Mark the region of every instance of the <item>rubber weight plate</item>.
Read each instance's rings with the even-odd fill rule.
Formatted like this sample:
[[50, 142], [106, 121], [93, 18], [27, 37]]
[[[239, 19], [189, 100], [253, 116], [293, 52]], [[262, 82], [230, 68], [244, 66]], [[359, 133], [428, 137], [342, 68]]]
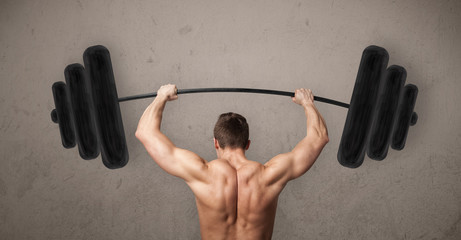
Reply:
[[62, 143], [65, 148], [70, 148], [74, 147], [76, 143], [75, 140], [75, 135], [72, 121], [71, 116], [71, 112], [67, 89], [66, 88], [66, 84], [63, 82], [56, 82], [52, 85], [52, 89], [55, 105], [55, 111], [52, 111], [52, 117], [53, 121], [57, 122], [59, 125], [60, 132]]
[[69, 90], [72, 109], [71, 115], [74, 120], [74, 124], [79, 153], [82, 158], [87, 160], [96, 158], [99, 154], [99, 149], [96, 130], [94, 123], [94, 108], [91, 99], [91, 93], [86, 81], [85, 74], [85, 70], [81, 64], [71, 64], [66, 67], [65, 72], [65, 78]]
[[389, 55], [385, 49], [377, 46], [368, 46], [363, 52], [348, 112], [337, 156], [339, 161], [343, 166], [353, 168], [359, 167], [363, 162], [367, 140], [369, 130], [372, 122], [377, 95], [380, 84], [381, 78], [387, 66]]
[[410, 125], [414, 125], [416, 123], [417, 117], [416, 113], [413, 112], [418, 92], [418, 88], [413, 84], [409, 84], [405, 86], [401, 98], [399, 102], [396, 119], [394, 124], [392, 138], [392, 142], [391, 147], [397, 150], [401, 150], [404, 148], [409, 128]]
[[95, 120], [98, 133], [102, 157], [104, 165], [111, 169], [121, 168], [127, 164], [128, 160], [128, 152], [123, 125], [121, 115], [115, 83], [109, 51], [104, 47], [99, 45], [90, 47], [83, 54], [84, 64], [87, 71], [95, 109]]
[[391, 135], [392, 131], [393, 123], [399, 100], [400, 94], [404, 86], [406, 78], [406, 70], [400, 66], [393, 65], [387, 69], [386, 76], [381, 84], [378, 95], [373, 124], [371, 128], [368, 149], [367, 154], [371, 159], [378, 160], [383, 160], [387, 155]]

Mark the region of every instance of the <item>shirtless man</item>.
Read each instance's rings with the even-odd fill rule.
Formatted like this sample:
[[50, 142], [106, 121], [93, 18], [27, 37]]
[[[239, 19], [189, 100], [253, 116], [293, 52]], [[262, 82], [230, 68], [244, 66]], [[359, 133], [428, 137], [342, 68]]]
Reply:
[[248, 125], [244, 117], [234, 113], [222, 114], [216, 124], [214, 131], [214, 144], [217, 154], [217, 159], [210, 162], [206, 161], [194, 153], [177, 147], [160, 130], [163, 111], [167, 101], [178, 99], [176, 85], [164, 85], [158, 91], [158, 95], [145, 111], [141, 118], [135, 135], [142, 143], [150, 155], [163, 170], [172, 175], [184, 179], [195, 195], [200, 224], [202, 240], [236, 239], [241, 240], [247, 239], [252, 240], [271, 239], [276, 212], [278, 197], [287, 182], [303, 175], [313, 164], [328, 141], [328, 134], [324, 120], [314, 105], [312, 91], [304, 89], [297, 89], [292, 100], [303, 107], [307, 118], [307, 133], [305, 138], [301, 140], [291, 152], [278, 155], [263, 165], [257, 162], [248, 160], [245, 156], [245, 152], [249, 147], [250, 143], [248, 131]]

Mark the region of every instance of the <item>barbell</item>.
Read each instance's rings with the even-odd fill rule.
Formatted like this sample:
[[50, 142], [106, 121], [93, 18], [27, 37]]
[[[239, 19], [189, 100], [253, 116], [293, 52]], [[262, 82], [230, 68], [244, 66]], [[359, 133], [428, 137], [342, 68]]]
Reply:
[[[100, 45], [87, 48], [83, 54], [84, 66], [78, 63], [68, 65], [64, 72], [66, 83], [60, 81], [53, 84], [52, 89], [55, 104], [55, 108], [51, 112], [52, 121], [59, 124], [62, 145], [66, 148], [73, 148], [77, 143], [80, 156], [85, 160], [94, 159], [101, 153], [103, 164], [110, 169], [121, 168], [127, 164], [129, 157], [119, 103], [131, 100], [156, 97], [156, 93], [150, 93], [118, 98], [110, 56], [108, 49]], [[314, 95], [314, 100], [342, 107], [349, 108], [337, 156], [340, 165], [354, 169], [363, 163], [365, 151], [370, 158], [376, 160], [383, 160], [387, 155], [389, 143], [393, 149], [402, 150], [405, 144], [409, 127], [417, 123], [418, 115], [413, 112], [418, 91], [417, 86], [410, 84], [404, 86], [406, 78], [406, 71], [403, 67], [394, 65], [387, 68], [389, 55], [385, 49], [377, 46], [369, 46], [363, 52], [350, 104]], [[237, 92], [267, 94], [293, 97], [295, 93], [274, 90], [247, 88], [196, 88], [194, 89], [179, 89], [177, 93], [182, 94], [210, 92]]]

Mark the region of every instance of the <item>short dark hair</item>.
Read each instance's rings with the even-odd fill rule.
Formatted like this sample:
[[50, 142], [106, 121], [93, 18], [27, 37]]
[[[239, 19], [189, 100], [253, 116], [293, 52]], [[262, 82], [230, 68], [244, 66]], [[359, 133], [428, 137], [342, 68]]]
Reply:
[[248, 143], [249, 135], [249, 129], [248, 124], [245, 118], [239, 114], [230, 112], [228, 113], [224, 113], [219, 116], [218, 120], [215, 125], [214, 130], [214, 138], [218, 141], [221, 148], [223, 149], [227, 147], [234, 148], [240, 148], [245, 149]]

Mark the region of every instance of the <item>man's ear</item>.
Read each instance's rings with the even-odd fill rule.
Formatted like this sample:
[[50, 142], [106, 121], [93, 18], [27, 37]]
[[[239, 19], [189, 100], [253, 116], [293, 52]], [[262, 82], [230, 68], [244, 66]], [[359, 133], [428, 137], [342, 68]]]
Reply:
[[248, 140], [247, 143], [245, 150], [248, 150], [250, 146], [251, 142], [251, 140]]
[[219, 149], [220, 148], [219, 143], [217, 139], [213, 138], [214, 142], [214, 145], [215, 149]]

